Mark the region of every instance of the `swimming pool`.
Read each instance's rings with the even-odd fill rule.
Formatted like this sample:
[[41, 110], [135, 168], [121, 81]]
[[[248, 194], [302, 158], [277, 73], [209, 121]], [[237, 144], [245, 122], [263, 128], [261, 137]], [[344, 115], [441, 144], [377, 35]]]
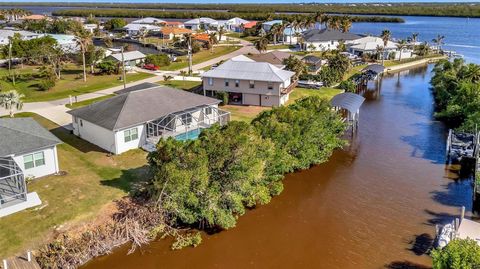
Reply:
[[197, 129], [186, 132], [175, 136], [175, 139], [178, 140], [182, 141], [191, 140], [197, 139], [199, 135], [200, 134], [202, 129], [200, 128], [201, 129]]

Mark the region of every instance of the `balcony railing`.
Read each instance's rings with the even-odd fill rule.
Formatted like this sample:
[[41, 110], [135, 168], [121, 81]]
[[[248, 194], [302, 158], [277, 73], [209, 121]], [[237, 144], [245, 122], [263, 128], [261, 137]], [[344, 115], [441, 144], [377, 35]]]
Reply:
[[297, 87], [298, 81], [294, 81], [296, 82], [292, 82], [288, 87], [282, 89], [281, 92], [282, 95], [287, 94], [289, 94], [292, 90], [293, 92], [293, 89]]

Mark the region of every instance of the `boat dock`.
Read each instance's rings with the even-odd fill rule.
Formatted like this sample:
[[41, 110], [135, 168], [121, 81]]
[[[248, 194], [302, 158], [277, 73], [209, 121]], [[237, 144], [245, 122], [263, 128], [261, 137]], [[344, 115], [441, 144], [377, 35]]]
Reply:
[[476, 241], [480, 246], [480, 223], [466, 218], [464, 217], [465, 213], [465, 208], [466, 207], [462, 206], [461, 211], [460, 218], [455, 218], [455, 220], [441, 227], [436, 226], [436, 236], [437, 246], [441, 248], [445, 247], [451, 240], [456, 239], [471, 239]]
[[20, 256], [16, 256], [8, 259], [4, 259], [0, 265], [0, 269], [41, 269], [41, 268], [34, 258], [31, 252], [27, 252], [25, 256], [26, 257]]

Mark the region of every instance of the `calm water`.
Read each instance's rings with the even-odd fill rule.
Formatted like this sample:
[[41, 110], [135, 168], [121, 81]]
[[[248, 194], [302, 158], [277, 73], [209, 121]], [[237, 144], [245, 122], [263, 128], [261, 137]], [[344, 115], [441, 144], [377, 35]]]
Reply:
[[454, 215], [459, 213], [458, 206], [465, 205], [471, 209], [471, 188], [468, 181], [452, 180], [456, 177], [444, 166], [446, 128], [442, 123], [432, 120], [432, 98], [429, 88], [431, 66], [410, 70], [384, 78], [378, 85], [370, 85], [380, 88], [379, 92], [366, 95], [368, 99], [361, 110], [359, 132], [354, 144], [350, 148], [336, 152], [328, 163], [288, 175], [285, 181], [285, 190], [269, 204], [248, 212], [240, 218], [236, 228], [205, 237], [200, 247], [170, 252], [168, 239], [156, 242], [131, 255], [126, 256], [126, 248], [119, 249], [111, 255], [97, 259], [86, 265], [85, 269], [132, 268], [279, 268], [379, 268], [409, 264], [431, 265], [430, 257], [423, 254], [434, 236], [434, 224], [450, 221]]

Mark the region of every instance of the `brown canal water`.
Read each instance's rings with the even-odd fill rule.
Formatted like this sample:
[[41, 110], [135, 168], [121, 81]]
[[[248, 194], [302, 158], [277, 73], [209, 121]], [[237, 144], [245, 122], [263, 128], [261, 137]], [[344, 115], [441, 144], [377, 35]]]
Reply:
[[367, 100], [361, 109], [359, 131], [354, 143], [347, 149], [337, 151], [327, 163], [287, 175], [284, 192], [269, 204], [250, 211], [240, 218], [235, 228], [212, 235], [204, 235], [202, 244], [196, 248], [189, 248], [179, 251], [171, 251], [169, 239], [155, 242], [130, 255], [126, 255], [128, 247], [121, 248], [110, 255], [96, 259], [86, 265], [85, 269], [136, 268], [146, 269], [161, 268], [420, 268], [431, 265], [431, 259], [425, 253], [434, 237], [436, 223], [446, 223], [459, 214], [459, 207], [465, 205], [470, 210], [472, 190], [469, 181], [455, 180], [455, 174], [449, 171], [445, 165], [445, 142], [447, 130], [443, 124], [432, 119], [433, 101], [429, 86], [432, 66], [424, 66], [384, 77], [381, 81], [370, 86], [380, 90], [366, 94]]

